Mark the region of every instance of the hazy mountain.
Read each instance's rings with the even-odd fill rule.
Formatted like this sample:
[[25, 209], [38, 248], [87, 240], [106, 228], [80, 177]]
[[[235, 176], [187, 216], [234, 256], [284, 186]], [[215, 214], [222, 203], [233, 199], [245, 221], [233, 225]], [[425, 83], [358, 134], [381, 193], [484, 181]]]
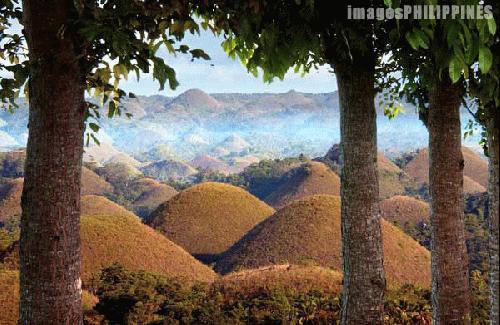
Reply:
[[[105, 150], [89, 149], [96, 156], [103, 155], [105, 160], [110, 159], [113, 153], [126, 153], [141, 161], [149, 161], [173, 159], [186, 162], [200, 155], [209, 155], [226, 161], [237, 156], [239, 160], [248, 155], [259, 159], [289, 156], [296, 156], [302, 153], [312, 157], [324, 155], [330, 146], [340, 141], [338, 92], [318, 94], [302, 93], [294, 91], [278, 94], [265, 93], [255, 94], [208, 94], [198, 89], [191, 89], [176, 97], [152, 96], [124, 100], [123, 107], [126, 112], [133, 114], [133, 118], [128, 118], [124, 115], [110, 119], [104, 118], [99, 121], [101, 128], [97, 138], [113, 147]], [[382, 107], [377, 107], [378, 117], [378, 142], [380, 150], [393, 154], [427, 146], [427, 131], [419, 120], [414, 107], [405, 104], [405, 112], [401, 114], [393, 121], [384, 116]], [[20, 107], [12, 114], [4, 110], [0, 110], [0, 150], [25, 146], [27, 138], [27, 111], [25, 101], [19, 100]], [[466, 140], [468, 146], [477, 143], [477, 136]], [[464, 126], [470, 118], [465, 111], [462, 117]]]

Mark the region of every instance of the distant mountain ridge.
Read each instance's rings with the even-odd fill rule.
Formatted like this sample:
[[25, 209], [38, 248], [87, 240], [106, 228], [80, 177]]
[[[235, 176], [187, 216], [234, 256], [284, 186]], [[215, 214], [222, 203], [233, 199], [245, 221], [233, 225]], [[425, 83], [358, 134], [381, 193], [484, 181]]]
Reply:
[[[158, 146], [166, 146], [162, 154], [172, 155], [162, 159], [178, 159], [185, 162], [189, 161], [200, 155], [208, 155], [223, 160], [251, 155], [260, 159], [290, 156], [296, 156], [302, 153], [311, 157], [324, 155], [330, 146], [340, 141], [338, 93], [303, 93], [291, 90], [285, 93], [220, 93], [208, 94], [199, 89], [191, 89], [175, 97], [155, 96], [141, 96], [124, 100], [122, 104], [124, 112], [131, 113], [134, 117], [128, 118], [123, 115], [112, 119], [102, 118], [97, 122], [102, 126], [97, 137], [118, 152], [125, 152], [140, 161], [147, 161], [143, 154]], [[394, 120], [390, 120], [385, 116], [383, 107], [377, 104], [378, 122], [378, 142], [380, 150], [388, 152], [398, 152], [416, 149], [427, 145], [427, 131], [419, 120], [414, 107], [405, 103], [405, 113], [401, 114]], [[0, 110], [0, 149], [5, 150], [25, 146], [27, 138], [28, 111], [22, 98], [19, 102], [20, 107], [12, 114], [4, 110]], [[230, 140], [232, 136], [240, 142], [246, 145], [241, 151], [235, 151]], [[477, 138], [468, 138], [468, 145], [477, 144]], [[464, 126], [470, 117], [464, 112], [462, 118]], [[112, 157], [96, 158], [98, 160], [104, 160]], [[94, 150], [96, 156], [99, 150]]]

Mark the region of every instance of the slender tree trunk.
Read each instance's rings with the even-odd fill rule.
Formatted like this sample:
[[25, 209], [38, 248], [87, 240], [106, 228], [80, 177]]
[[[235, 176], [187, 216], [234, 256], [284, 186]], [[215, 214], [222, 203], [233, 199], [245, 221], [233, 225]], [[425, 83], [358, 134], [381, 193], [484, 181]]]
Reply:
[[462, 86], [458, 84], [452, 85], [448, 79], [443, 81], [437, 81], [430, 94], [430, 106], [428, 119], [429, 139], [430, 167], [429, 173], [430, 177], [432, 244], [432, 298], [434, 319], [436, 324], [467, 324], [470, 316], [469, 277], [468, 270], [468, 259], [465, 241], [464, 216], [463, 175], [464, 161], [461, 148], [460, 102], [463, 94]]
[[379, 194], [377, 163], [376, 114], [374, 102], [374, 60], [365, 58], [362, 62], [372, 62], [372, 64], [348, 65], [339, 65], [335, 66], [340, 98], [342, 170], [341, 196], [342, 200], [341, 216], [342, 220], [343, 266], [344, 274], [342, 303], [342, 324], [383, 324], [383, 314], [385, 283], [383, 260], [383, 251], [378, 198]]
[[500, 190], [499, 183], [500, 176], [499, 167], [500, 153], [499, 153], [500, 121], [500, 108], [493, 108], [492, 118], [489, 119], [487, 127], [488, 135], [489, 171], [489, 234], [490, 268], [490, 277], [489, 282], [491, 293], [490, 299], [491, 303], [491, 325], [499, 325], [499, 247], [499, 194]]
[[69, 14], [73, 9], [73, 0], [24, 0], [23, 5], [25, 30], [30, 54], [30, 89], [29, 135], [27, 149], [26, 171], [23, 190], [20, 250], [20, 324], [82, 324], [81, 297], [79, 216], [80, 212], [80, 180], [84, 125], [84, 81], [71, 35]]

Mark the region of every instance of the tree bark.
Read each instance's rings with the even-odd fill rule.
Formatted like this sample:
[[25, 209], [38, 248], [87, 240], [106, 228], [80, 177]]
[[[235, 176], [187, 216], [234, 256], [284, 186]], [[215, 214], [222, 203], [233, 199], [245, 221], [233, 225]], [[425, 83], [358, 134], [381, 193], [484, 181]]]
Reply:
[[343, 258], [343, 270], [344, 274], [342, 302], [342, 324], [383, 324], [383, 315], [385, 280], [379, 202], [379, 190], [377, 164], [376, 112], [374, 102], [374, 59], [366, 58], [360, 62], [371, 62], [367, 64], [335, 65], [340, 100], [342, 169], [341, 182], [342, 209], [341, 207]]
[[491, 307], [491, 311], [490, 316], [492, 325], [499, 325], [499, 234], [499, 191], [500, 193], [499, 181], [500, 177], [499, 166], [500, 155], [499, 150], [500, 124], [500, 108], [493, 108], [492, 116], [488, 121], [487, 129], [488, 137], [489, 171], [489, 185], [488, 189], [489, 193], [489, 244], [490, 266], [490, 273], [489, 284], [491, 293], [490, 297]]
[[27, 147], [26, 171], [22, 199], [22, 212], [20, 247], [20, 324], [82, 324], [80, 265], [80, 240], [79, 231], [81, 163], [83, 148], [84, 118], [84, 95], [85, 81], [78, 59], [78, 52], [70, 30], [70, 15], [73, 10], [73, 0], [25, 0], [23, 4], [24, 24], [30, 54], [30, 74], [29, 135]]
[[464, 161], [461, 149], [460, 105], [463, 94], [462, 86], [458, 84], [453, 84], [447, 79], [442, 81], [437, 81], [430, 93], [430, 105], [428, 118], [430, 166], [429, 174], [430, 178], [432, 240], [432, 299], [434, 320], [436, 324], [469, 324], [470, 310], [468, 259], [465, 242], [464, 213], [463, 175]]

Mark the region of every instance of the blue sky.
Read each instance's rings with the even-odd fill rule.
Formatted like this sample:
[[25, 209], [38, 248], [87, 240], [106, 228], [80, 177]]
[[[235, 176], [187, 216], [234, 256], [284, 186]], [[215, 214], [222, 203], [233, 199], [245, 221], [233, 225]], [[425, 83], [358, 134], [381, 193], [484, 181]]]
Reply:
[[331, 92], [337, 89], [335, 77], [327, 67], [322, 67], [318, 70], [312, 71], [302, 79], [301, 74], [295, 74], [291, 70], [283, 81], [276, 80], [270, 84], [263, 83], [261, 75], [257, 78], [253, 77], [239, 61], [234, 61], [227, 57], [220, 45], [223, 39], [215, 36], [211, 32], [202, 31], [200, 36], [196, 35], [187, 37], [184, 42], [192, 48], [202, 48], [211, 56], [211, 61], [199, 60], [191, 61], [189, 55], [179, 55], [175, 57], [166, 54], [166, 50], [162, 50], [163, 56], [168, 64], [172, 66], [176, 71], [180, 86], [174, 91], [167, 88], [162, 91], [158, 91], [159, 85], [148, 75], [143, 75], [138, 83], [131, 73], [131, 79], [120, 84], [126, 91], [130, 91], [138, 95], [153, 95], [158, 94], [168, 96], [174, 96], [192, 88], [199, 88], [208, 93], [229, 92], [247, 93], [264, 92], [270, 92], [275, 93], [286, 92], [292, 89], [297, 91], [314, 93]]

